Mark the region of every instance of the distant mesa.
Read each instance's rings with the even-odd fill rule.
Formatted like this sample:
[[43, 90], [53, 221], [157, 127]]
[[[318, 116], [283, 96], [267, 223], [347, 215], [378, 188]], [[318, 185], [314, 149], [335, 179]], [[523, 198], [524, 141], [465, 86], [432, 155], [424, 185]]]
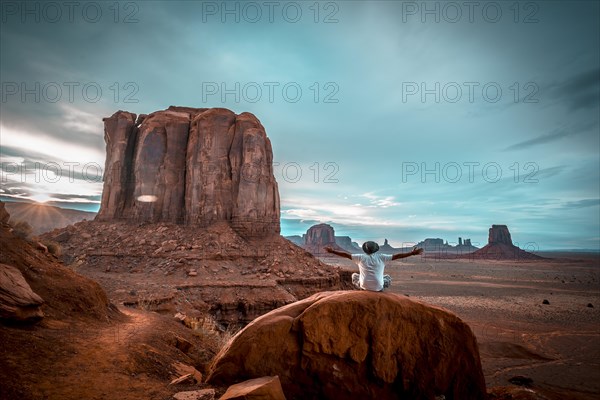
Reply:
[[337, 244], [335, 234], [334, 228], [330, 225], [322, 223], [310, 227], [307, 231], [306, 235], [304, 235], [304, 243], [303, 248], [313, 254], [326, 254], [325, 247], [328, 246], [340, 251], [347, 251]]
[[[360, 245], [352, 240], [352, 238], [348, 236], [336, 236], [333, 227], [327, 224], [320, 224], [310, 227], [306, 234], [285, 236], [285, 238], [296, 245], [305, 249], [315, 255], [321, 255], [325, 252], [323, 248], [326, 244], [331, 244], [329, 241], [332, 235], [333, 235], [335, 243], [341, 249], [350, 253], [362, 252]], [[326, 237], [328, 241], [319, 245], [317, 242], [323, 237]], [[308, 232], [312, 230], [310, 238], [308, 236]], [[327, 233], [319, 232], [326, 229]], [[320, 227], [319, 225], [325, 225]], [[336, 247], [333, 244], [332, 247]]]
[[335, 238], [336, 244], [343, 248], [346, 251], [352, 253], [362, 252], [362, 248], [361, 247], [357, 242], [351, 240], [353, 239], [349, 236], [335, 236]]
[[[324, 249], [325, 246], [330, 246], [351, 253], [362, 253], [363, 251], [360, 245], [348, 236], [336, 236], [333, 227], [327, 224], [322, 223], [310, 227], [305, 234], [301, 235], [286, 236], [285, 238], [308, 251], [315, 256], [323, 256], [327, 254]], [[429, 253], [460, 254], [471, 253], [479, 248], [472, 245], [470, 239], [463, 239], [459, 237], [459, 245], [453, 246], [443, 239], [439, 238], [427, 238], [416, 244], [417, 247], [422, 248]], [[401, 247], [396, 248], [390, 245], [388, 239], [385, 237], [383, 245], [380, 245], [380, 252], [389, 254], [410, 251], [414, 246]]]
[[308, 230], [305, 239], [305, 245], [310, 246], [315, 245], [319, 246], [332, 245], [336, 244], [335, 241], [335, 236], [334, 229], [331, 225], [325, 224], [320, 224], [312, 226]]
[[500, 243], [512, 246], [513, 245], [510, 233], [506, 225], [493, 225], [489, 230], [488, 240], [488, 244], [496, 244]]
[[285, 236], [285, 239], [300, 247], [302, 247], [304, 244], [304, 235], [305, 237], [304, 233], [301, 237], [301, 235], [295, 235]]
[[443, 239], [439, 238], [427, 238], [422, 241], [416, 244], [416, 247], [423, 248], [424, 250], [428, 252], [435, 251], [443, 251], [445, 247], [449, 247], [449, 246], [445, 244]]
[[462, 237], [459, 237], [458, 239], [458, 243], [457, 247], [464, 248], [471, 248], [476, 249], [471, 243], [471, 239], [464, 239], [464, 243]]
[[384, 253], [392, 253], [396, 252], [400, 250], [395, 248], [390, 245], [387, 238], [384, 239], [384, 243], [381, 247], [380, 245], [380, 251]]
[[450, 255], [453, 254], [460, 254], [469, 253], [474, 251], [478, 249], [478, 248], [472, 245], [470, 239], [465, 239], [464, 242], [462, 237], [458, 237], [458, 245], [455, 246], [448, 244], [448, 242], [440, 238], [428, 238], [416, 244], [416, 247], [423, 248], [426, 253], [441, 253]]
[[500, 260], [505, 259], [540, 259], [544, 258], [521, 249], [513, 244], [507, 225], [493, 225], [489, 230], [488, 240], [488, 244], [482, 248], [470, 254], [469, 257], [479, 259], [496, 259]]
[[207, 226], [225, 220], [235, 231], [244, 236], [263, 237], [280, 232], [278, 187], [273, 174], [271, 144], [260, 121], [251, 113], [238, 114], [223, 108], [196, 108], [171, 106], [167, 109], [140, 116], [126, 111], [119, 111], [104, 120], [106, 148], [107, 153], [101, 206], [96, 221], [130, 220], [136, 222], [169, 222], [188, 225]]

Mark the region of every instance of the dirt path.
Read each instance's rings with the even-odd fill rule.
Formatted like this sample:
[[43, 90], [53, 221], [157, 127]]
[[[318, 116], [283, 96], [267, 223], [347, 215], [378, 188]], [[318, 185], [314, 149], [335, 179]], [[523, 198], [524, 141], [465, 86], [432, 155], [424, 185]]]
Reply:
[[40, 398], [61, 400], [70, 399], [90, 400], [111, 399], [131, 400], [148, 399], [169, 399], [171, 390], [166, 390], [171, 377], [166, 373], [162, 381], [145, 373], [133, 372], [141, 369], [136, 354], [150, 341], [155, 329], [161, 325], [154, 314], [146, 312], [124, 308], [120, 310], [127, 317], [124, 321], [101, 327], [88, 327], [74, 326], [66, 331], [73, 347], [70, 355], [59, 365], [55, 365], [49, 373], [42, 374], [41, 381], [36, 384], [40, 392]]

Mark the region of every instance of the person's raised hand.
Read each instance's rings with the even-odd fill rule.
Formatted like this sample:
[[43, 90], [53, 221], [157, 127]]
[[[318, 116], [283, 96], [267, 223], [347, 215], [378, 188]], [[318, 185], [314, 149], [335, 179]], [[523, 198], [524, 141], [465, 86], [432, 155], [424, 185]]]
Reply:
[[418, 255], [423, 253], [423, 248], [418, 248], [414, 247], [412, 251], [413, 256], [414, 255]]

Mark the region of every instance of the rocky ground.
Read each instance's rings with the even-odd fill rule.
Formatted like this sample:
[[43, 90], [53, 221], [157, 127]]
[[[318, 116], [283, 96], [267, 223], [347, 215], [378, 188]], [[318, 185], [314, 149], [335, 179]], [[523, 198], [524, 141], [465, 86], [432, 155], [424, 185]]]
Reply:
[[63, 262], [74, 270], [99, 282], [115, 304], [123, 304], [171, 314], [196, 310], [208, 310], [223, 327], [244, 325], [265, 312], [323, 290], [333, 290], [341, 288], [338, 269], [322, 262], [277, 234], [256, 240], [242, 238], [225, 223], [216, 224], [208, 228], [170, 224], [133, 224], [121, 222], [84, 222], [45, 234], [44, 239], [57, 242], [61, 245]]
[[[176, 392], [207, 387], [193, 379], [172, 386], [169, 382], [193, 368], [204, 375], [212, 358], [236, 328], [264, 312], [320, 291], [345, 287], [349, 274], [357, 268], [349, 261], [335, 257], [319, 260], [279, 236], [255, 242], [241, 238], [225, 224], [203, 229], [165, 224], [143, 225], [83, 222], [41, 237], [48, 246], [53, 240], [61, 245], [58, 258], [34, 240], [28, 243], [2, 231], [0, 262], [19, 268], [35, 293], [44, 298], [44, 319], [36, 325], [0, 325], [1, 386], [0, 399], [140, 399], [169, 399]], [[600, 263], [597, 255], [550, 254], [555, 258], [531, 261], [459, 260], [422, 256], [396, 261], [387, 270], [394, 280], [390, 291], [451, 310], [470, 325], [478, 340], [485, 378], [493, 400], [530, 399], [566, 400], [600, 399], [599, 373], [600, 305]], [[100, 283], [73, 274], [73, 270]], [[226, 387], [216, 387], [218, 396]], [[60, 257], [69, 267], [60, 266]]]
[[[510, 378], [521, 375], [531, 378], [533, 387], [549, 399], [600, 399], [600, 272], [600, 257], [596, 254], [563, 254], [549, 253], [541, 255], [550, 259], [532, 261], [472, 260], [450, 260], [432, 257], [413, 257], [393, 262], [386, 270], [392, 277], [393, 281], [390, 291], [402, 294], [442, 307], [454, 312], [471, 326], [478, 339], [487, 386], [507, 385]], [[349, 260], [329, 257], [321, 260], [351, 271], [355, 268]]]
[[[110, 399], [137, 400], [141, 398], [154, 399], [169, 399], [175, 393], [190, 387], [199, 387], [191, 380], [175, 385], [168, 385], [173, 380], [193, 370], [198, 378], [206, 369], [210, 361], [229, 336], [218, 331], [209, 317], [204, 320], [188, 318], [185, 322], [189, 325], [195, 321], [199, 322], [193, 331], [174, 317], [111, 304], [101, 286], [63, 266], [52, 253], [32, 240], [25, 240], [15, 235], [7, 224], [0, 223], [0, 268], [10, 268], [18, 270], [34, 293], [43, 300], [40, 310], [43, 317], [27, 321], [17, 321], [4, 315], [0, 322], [0, 399], [66, 400], [71, 399]], [[4, 295], [9, 287], [3, 286], [0, 290]], [[225, 388], [216, 388], [222, 393]], [[6, 304], [0, 304], [2, 310]]]

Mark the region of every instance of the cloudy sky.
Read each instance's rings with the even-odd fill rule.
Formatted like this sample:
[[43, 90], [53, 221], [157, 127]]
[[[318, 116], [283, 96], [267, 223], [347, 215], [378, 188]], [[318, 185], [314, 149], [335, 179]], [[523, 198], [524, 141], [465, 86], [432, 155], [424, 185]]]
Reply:
[[174, 105], [229, 108], [236, 112], [251, 111], [262, 121], [272, 142], [281, 199], [282, 234], [300, 234], [317, 221], [331, 223], [339, 235], [349, 235], [358, 241], [388, 238], [393, 245], [416, 242], [428, 237], [441, 237], [452, 243], [460, 236], [480, 246], [487, 242], [487, 229], [493, 224], [507, 224], [517, 245], [529, 249], [600, 248], [599, 125], [600, 60], [599, 3], [595, 1], [449, 2], [333, 1], [313, 2], [194, 2], [7, 2], [1, 4], [0, 56], [1, 76], [1, 199], [51, 201], [66, 207], [97, 211], [101, 193], [104, 162], [103, 118], [120, 109], [144, 114]]

